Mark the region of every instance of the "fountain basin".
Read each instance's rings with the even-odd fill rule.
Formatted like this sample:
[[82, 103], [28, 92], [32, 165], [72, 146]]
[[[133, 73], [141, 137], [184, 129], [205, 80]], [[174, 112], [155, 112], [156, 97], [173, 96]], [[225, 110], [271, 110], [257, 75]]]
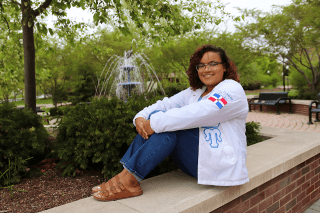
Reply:
[[134, 66], [130, 65], [127, 65], [119, 67], [125, 71], [130, 71], [134, 69], [136, 67]]
[[125, 89], [132, 89], [136, 87], [136, 85], [141, 85], [141, 83], [139, 82], [127, 82], [123, 83], [119, 83], [116, 85], [121, 86]]

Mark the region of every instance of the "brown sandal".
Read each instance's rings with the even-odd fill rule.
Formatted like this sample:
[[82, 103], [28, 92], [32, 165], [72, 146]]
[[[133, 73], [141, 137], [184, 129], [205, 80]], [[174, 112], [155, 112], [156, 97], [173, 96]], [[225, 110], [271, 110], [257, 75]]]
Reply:
[[138, 181], [134, 178], [135, 179], [131, 181], [135, 181], [138, 183], [133, 183], [138, 187], [134, 187], [130, 192], [121, 181], [119, 176], [117, 174], [115, 177], [116, 182], [115, 186], [112, 182], [113, 178], [106, 183], [99, 185], [100, 191], [95, 192], [93, 195], [94, 198], [101, 201], [111, 201], [126, 198], [142, 195], [143, 191], [140, 187]]
[[105, 182], [102, 183], [102, 184], [98, 186], [93, 187], [92, 189], [92, 193], [90, 194], [93, 194], [97, 192], [101, 191], [101, 185], [102, 185], [107, 183]]

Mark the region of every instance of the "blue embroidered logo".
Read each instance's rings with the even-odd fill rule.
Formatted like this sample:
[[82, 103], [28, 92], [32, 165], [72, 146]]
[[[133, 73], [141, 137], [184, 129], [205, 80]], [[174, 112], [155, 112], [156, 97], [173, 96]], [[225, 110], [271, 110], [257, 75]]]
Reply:
[[204, 128], [205, 140], [208, 142], [210, 142], [210, 146], [213, 148], [218, 148], [219, 145], [218, 142], [222, 142], [221, 133], [219, 129], [219, 128], [220, 122], [218, 126], [208, 127], [201, 127]]

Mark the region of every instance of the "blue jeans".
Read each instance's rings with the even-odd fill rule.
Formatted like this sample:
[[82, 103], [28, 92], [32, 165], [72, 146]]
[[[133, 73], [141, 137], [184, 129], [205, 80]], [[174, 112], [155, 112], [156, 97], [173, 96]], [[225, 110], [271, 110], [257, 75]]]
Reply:
[[199, 128], [193, 128], [195, 129], [182, 130], [171, 132], [155, 133], [150, 136], [149, 139], [144, 139], [139, 133], [135, 138], [127, 151], [123, 157], [120, 162], [130, 171], [134, 174], [142, 179], [144, 179], [147, 175], [150, 172], [162, 161], [168, 156], [170, 155], [171, 158], [180, 169], [185, 173], [194, 177], [197, 177], [198, 158], [199, 132]]

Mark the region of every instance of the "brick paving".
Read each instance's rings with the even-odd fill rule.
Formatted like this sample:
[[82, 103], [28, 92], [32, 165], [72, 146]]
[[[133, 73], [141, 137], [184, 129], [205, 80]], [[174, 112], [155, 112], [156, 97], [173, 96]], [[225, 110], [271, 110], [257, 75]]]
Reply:
[[[310, 125], [308, 124], [309, 118], [307, 115], [295, 114], [296, 113], [291, 114], [287, 113], [279, 113], [281, 114], [277, 116], [275, 112], [267, 112], [253, 111], [249, 113], [246, 121], [249, 122], [253, 121], [255, 122], [259, 122], [261, 126], [267, 126], [286, 129], [292, 129], [301, 131], [314, 132], [319, 132], [320, 134], [320, 122], [314, 122], [315, 118], [313, 116], [312, 120], [313, 124]], [[306, 210], [302, 213], [320, 213], [320, 200], [318, 200]]]
[[281, 114], [277, 116], [275, 112], [267, 112], [253, 111], [248, 113], [247, 122], [255, 121], [253, 122], [259, 122], [261, 126], [266, 126], [279, 128], [288, 129], [289, 129], [312, 132], [319, 132], [320, 134], [320, 122], [314, 122], [315, 118], [312, 119], [313, 124], [310, 125], [306, 123], [308, 123], [309, 119], [307, 115], [303, 115], [294, 113], [293, 114], [285, 113], [279, 113]]

